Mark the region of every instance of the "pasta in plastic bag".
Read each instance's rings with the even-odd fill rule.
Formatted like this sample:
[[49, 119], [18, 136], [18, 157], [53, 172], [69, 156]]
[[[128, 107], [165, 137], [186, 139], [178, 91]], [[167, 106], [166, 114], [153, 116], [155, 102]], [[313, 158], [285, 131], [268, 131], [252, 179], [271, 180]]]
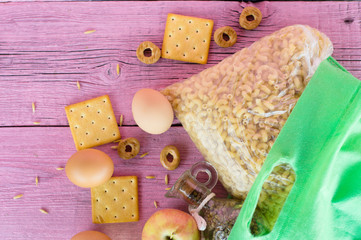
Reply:
[[[191, 138], [206, 160], [218, 170], [220, 181], [229, 193], [238, 198], [245, 198], [263, 164], [264, 160], [301, 94], [320, 63], [332, 54], [333, 49], [332, 44], [327, 36], [315, 29], [302, 25], [294, 25], [282, 29], [270, 35], [265, 37], [225, 59], [220, 63], [197, 74], [182, 82], [176, 83], [163, 90], [163, 94], [167, 96], [172, 105], [176, 115]], [[288, 177], [283, 168], [281, 175], [274, 178], [282, 181], [282, 176]], [[277, 190], [271, 177], [270, 191]]]

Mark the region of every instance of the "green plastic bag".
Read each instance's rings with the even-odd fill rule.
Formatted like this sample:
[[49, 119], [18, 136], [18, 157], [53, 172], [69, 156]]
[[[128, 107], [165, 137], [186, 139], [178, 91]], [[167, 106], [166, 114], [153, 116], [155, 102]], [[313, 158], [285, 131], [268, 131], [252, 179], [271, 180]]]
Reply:
[[[279, 239], [306, 240], [361, 239], [361, 82], [350, 74], [331, 57], [321, 63], [305, 90], [287, 121], [270, 152], [246, 199], [236, 223], [232, 230], [229, 240], [255, 239]], [[295, 172], [295, 181], [284, 204], [272, 229], [267, 233], [257, 236], [253, 235], [250, 231], [252, 216], [257, 205], [263, 184], [274, 168], [281, 164], [289, 164]]]

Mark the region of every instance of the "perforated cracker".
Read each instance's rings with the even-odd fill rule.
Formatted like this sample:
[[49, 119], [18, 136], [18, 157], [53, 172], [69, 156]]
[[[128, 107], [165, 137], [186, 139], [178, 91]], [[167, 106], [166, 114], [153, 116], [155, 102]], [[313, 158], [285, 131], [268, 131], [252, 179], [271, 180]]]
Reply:
[[211, 20], [174, 14], [168, 14], [164, 36], [162, 50], [162, 57], [165, 58], [183, 61], [203, 64], [207, 63], [209, 49], [213, 26], [213, 21]]
[[89, 148], [109, 143], [120, 138], [120, 133], [108, 94], [103, 96], [64, 107], [65, 109], [69, 124], [77, 150]]
[[136, 176], [123, 176], [121, 177], [112, 177], [109, 181], [102, 185], [92, 188], [91, 189], [92, 213], [92, 219], [93, 223], [99, 224], [104, 223], [108, 223], [131, 222], [139, 220], [138, 199], [138, 182]]

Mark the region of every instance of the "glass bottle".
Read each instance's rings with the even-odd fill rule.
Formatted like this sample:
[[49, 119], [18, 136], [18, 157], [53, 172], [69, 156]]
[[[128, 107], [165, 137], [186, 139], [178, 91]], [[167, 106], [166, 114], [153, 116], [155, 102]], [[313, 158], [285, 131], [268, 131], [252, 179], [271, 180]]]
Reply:
[[[182, 199], [189, 204], [189, 210], [196, 209], [204, 201], [206, 197], [210, 195], [212, 190], [218, 181], [218, 175], [214, 167], [208, 162], [203, 161], [197, 163], [191, 167], [191, 169], [184, 172], [171, 189], [166, 193], [165, 197], [173, 197]], [[202, 239], [209, 240], [226, 240], [228, 237], [241, 209], [243, 202], [242, 200], [234, 199], [212, 197], [204, 206], [200, 211], [199, 214], [205, 221], [207, 225], [205, 230], [202, 233]], [[208, 176], [208, 180], [204, 183], [202, 183], [197, 180], [197, 175], [201, 172], [205, 172]], [[252, 229], [252, 232], [257, 232], [261, 231], [262, 227], [259, 223], [255, 224], [251, 224], [257, 229]]]

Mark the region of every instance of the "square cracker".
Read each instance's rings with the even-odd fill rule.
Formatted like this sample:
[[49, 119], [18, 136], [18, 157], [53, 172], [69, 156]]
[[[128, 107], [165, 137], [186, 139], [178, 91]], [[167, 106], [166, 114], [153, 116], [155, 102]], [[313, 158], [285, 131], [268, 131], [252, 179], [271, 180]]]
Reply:
[[93, 99], [67, 106], [65, 108], [70, 128], [77, 150], [80, 150], [97, 146], [111, 142], [120, 138], [120, 134], [118, 126], [112, 107], [108, 94]]
[[92, 221], [97, 224], [104, 223], [108, 223], [131, 222], [139, 220], [138, 199], [138, 182], [136, 176], [120, 176], [116, 177], [112, 177], [109, 181], [102, 185], [95, 187], [91, 188], [92, 216]]
[[184, 16], [170, 13], [167, 18], [166, 26], [164, 36], [162, 50], [162, 57], [165, 58], [183, 61], [203, 64], [207, 63], [209, 49], [213, 26], [213, 21], [211, 20], [193, 17]]

